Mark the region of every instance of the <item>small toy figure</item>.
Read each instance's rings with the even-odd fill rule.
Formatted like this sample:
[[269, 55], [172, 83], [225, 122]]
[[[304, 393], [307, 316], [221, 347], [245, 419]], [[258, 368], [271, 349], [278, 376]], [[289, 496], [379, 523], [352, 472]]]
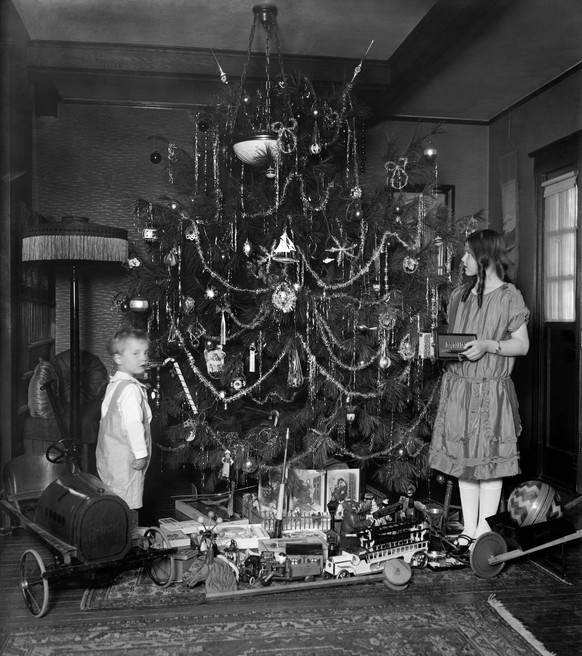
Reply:
[[340, 547], [344, 550], [360, 548], [360, 541], [357, 535], [357, 531], [365, 530], [373, 524], [373, 521], [365, 517], [366, 508], [364, 504], [351, 499], [347, 499], [342, 503], [343, 509], [343, 517], [340, 532]]
[[224, 456], [221, 461], [222, 463], [221, 478], [226, 480], [230, 480], [230, 473], [231, 465], [233, 462], [230, 450], [226, 450]]

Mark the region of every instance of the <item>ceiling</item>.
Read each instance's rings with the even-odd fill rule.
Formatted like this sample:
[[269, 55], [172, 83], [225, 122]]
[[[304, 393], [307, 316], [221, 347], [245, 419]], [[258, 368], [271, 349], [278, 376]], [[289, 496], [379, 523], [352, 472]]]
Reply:
[[[520, 102], [582, 67], [582, 1], [570, 0], [272, 0], [277, 9], [277, 28], [285, 71], [301, 70], [309, 74], [315, 83], [343, 84], [352, 79], [355, 67], [370, 48], [355, 84], [359, 96], [372, 107], [374, 120], [390, 117], [422, 118], [487, 124]], [[36, 85], [38, 114], [55, 112], [59, 102], [134, 104], [146, 106], [184, 107], [206, 103], [220, 85], [220, 67], [231, 83], [240, 80], [254, 17], [255, 0], [11, 0], [30, 37], [28, 64], [30, 78]], [[254, 37], [248, 75], [259, 79], [264, 74], [264, 33], [259, 26]], [[272, 53], [276, 53], [275, 38], [271, 38]], [[278, 73], [276, 57], [270, 66]]]

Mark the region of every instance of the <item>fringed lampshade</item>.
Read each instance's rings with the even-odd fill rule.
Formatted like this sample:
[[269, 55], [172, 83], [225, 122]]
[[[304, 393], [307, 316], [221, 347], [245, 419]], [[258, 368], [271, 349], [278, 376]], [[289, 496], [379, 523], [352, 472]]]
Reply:
[[90, 222], [88, 218], [72, 216], [64, 216], [61, 221], [39, 225], [27, 230], [23, 240], [22, 261], [100, 261], [123, 262], [127, 260], [128, 254], [127, 231], [116, 227], [109, 227]]
[[92, 223], [87, 217], [65, 216], [61, 220], [32, 227], [26, 230], [22, 245], [22, 261], [41, 261], [66, 262], [70, 264], [71, 272], [71, 310], [70, 314], [71, 320], [70, 330], [71, 376], [70, 437], [79, 439], [81, 435], [80, 396], [79, 302], [77, 267], [82, 262], [126, 262], [128, 257], [128, 234], [126, 230]]

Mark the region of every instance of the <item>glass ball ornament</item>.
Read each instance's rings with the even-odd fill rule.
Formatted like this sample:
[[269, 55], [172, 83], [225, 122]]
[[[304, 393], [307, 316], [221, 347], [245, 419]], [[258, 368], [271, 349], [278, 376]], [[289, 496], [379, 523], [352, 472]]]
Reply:
[[321, 145], [317, 142], [310, 144], [310, 150], [311, 154], [316, 155], [320, 154], [322, 149]]
[[386, 354], [379, 359], [379, 360], [378, 364], [381, 369], [388, 369], [391, 365], [392, 363], [390, 358]]
[[241, 98], [241, 101], [243, 105], [250, 105], [250, 104], [252, 100], [250, 93], [244, 92]]
[[162, 155], [157, 151], [155, 151], [151, 153], [150, 157], [150, 161], [155, 164], [159, 164], [162, 159]]
[[446, 480], [445, 476], [442, 474], [440, 473], [436, 475], [436, 479], [437, 483], [442, 484], [444, 484]]
[[429, 164], [433, 164], [436, 161], [437, 157], [437, 149], [432, 147], [428, 147], [423, 150], [423, 155], [425, 159]]
[[129, 309], [129, 303], [127, 299], [123, 299], [125, 300], [120, 301], [119, 306], [119, 310], [122, 312], [127, 312]]
[[244, 473], [251, 474], [255, 472], [258, 468], [258, 461], [253, 455], [249, 454], [244, 460], [241, 466], [241, 468]]
[[266, 171], [265, 176], [269, 179], [274, 179], [276, 176], [276, 171], [275, 167], [271, 166], [269, 166]]

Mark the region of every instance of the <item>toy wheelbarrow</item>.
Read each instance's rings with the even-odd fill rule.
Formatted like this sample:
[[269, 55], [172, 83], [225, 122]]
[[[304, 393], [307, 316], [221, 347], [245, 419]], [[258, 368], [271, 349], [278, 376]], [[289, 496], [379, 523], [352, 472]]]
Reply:
[[[505, 512], [486, 519], [493, 531], [481, 535], [475, 542], [470, 553], [470, 564], [474, 573], [481, 578], [492, 578], [501, 572], [508, 561], [543, 550], [562, 545], [568, 542], [582, 537], [582, 529], [578, 530], [567, 520], [563, 517], [527, 526], [516, 526], [509, 514]], [[562, 561], [564, 564], [564, 553], [562, 547]]]

